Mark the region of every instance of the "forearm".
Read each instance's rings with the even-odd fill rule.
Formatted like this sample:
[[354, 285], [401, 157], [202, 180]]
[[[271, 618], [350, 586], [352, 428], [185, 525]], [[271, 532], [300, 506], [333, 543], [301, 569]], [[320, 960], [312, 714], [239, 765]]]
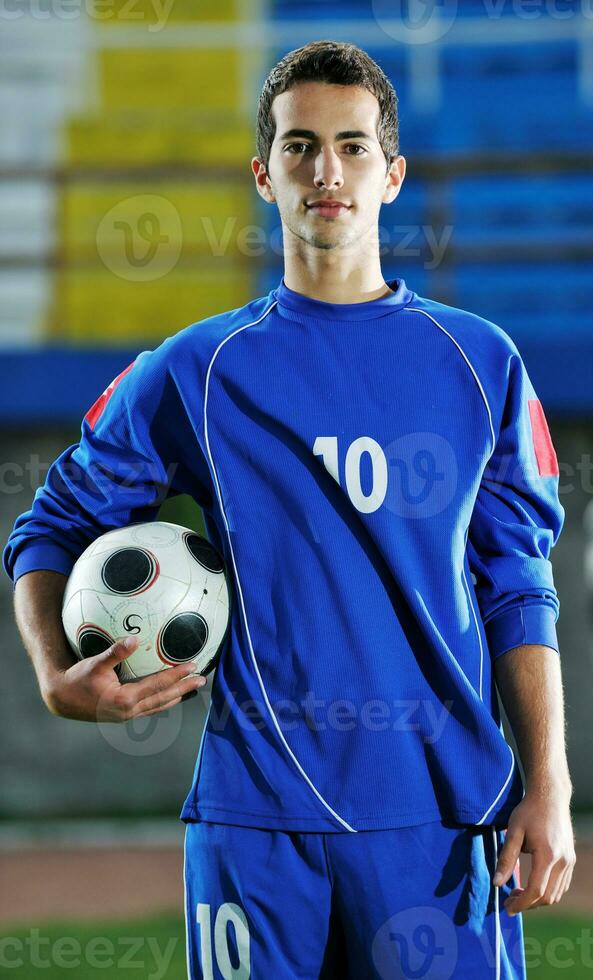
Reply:
[[513, 648], [496, 659], [494, 665], [496, 683], [515, 738], [525, 774], [526, 788], [546, 795], [557, 794], [572, 796], [572, 789], [566, 754], [564, 704], [560, 659], [556, 650], [546, 646], [531, 644]]
[[67, 669], [76, 662], [76, 657], [70, 650], [62, 623], [61, 612], [63, 598], [68, 576], [49, 570], [39, 570], [26, 573], [17, 580], [14, 593], [14, 608], [16, 621], [23, 644], [34, 666], [42, 696], [49, 690], [56, 674]]

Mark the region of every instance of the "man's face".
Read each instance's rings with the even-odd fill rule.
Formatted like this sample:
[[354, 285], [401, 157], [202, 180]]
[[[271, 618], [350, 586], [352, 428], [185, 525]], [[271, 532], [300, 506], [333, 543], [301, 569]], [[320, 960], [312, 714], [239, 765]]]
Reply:
[[[352, 243], [358, 248], [367, 234], [375, 239], [380, 205], [396, 198], [405, 173], [405, 159], [400, 156], [393, 161], [388, 173], [386, 159], [377, 137], [379, 105], [375, 95], [361, 87], [307, 82], [299, 84], [275, 98], [272, 109], [276, 125], [267, 174], [258, 157], [251, 160], [258, 191], [268, 202], [277, 204], [284, 227], [300, 240], [315, 248], [328, 250], [346, 247]], [[346, 206], [325, 210], [317, 204], [324, 199], [342, 203]]]

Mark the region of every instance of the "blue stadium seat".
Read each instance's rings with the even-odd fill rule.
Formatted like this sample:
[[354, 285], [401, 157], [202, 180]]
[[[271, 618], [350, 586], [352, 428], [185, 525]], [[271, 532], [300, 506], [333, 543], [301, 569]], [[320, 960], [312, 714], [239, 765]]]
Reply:
[[592, 336], [590, 311], [593, 307], [593, 283], [588, 262], [579, 263], [559, 260], [546, 263], [468, 263], [455, 268], [454, 290], [448, 301], [457, 306], [477, 313], [497, 323], [514, 337], [532, 337], [545, 341], [557, 336], [571, 341]]
[[368, 4], [359, 0], [273, 0], [270, 6], [270, 16], [277, 20], [323, 20], [358, 19], [365, 20], [372, 16], [371, 0], [368, 0]]
[[[546, 371], [546, 350], [556, 351], [551, 360], [566, 374], [570, 357], [586, 366], [579, 385], [593, 365], [592, 325], [593, 283], [587, 259], [593, 238], [593, 182], [585, 164], [579, 172], [553, 165], [547, 175], [538, 163], [552, 153], [560, 156], [593, 153], [593, 107], [582, 99], [579, 83], [579, 50], [576, 40], [552, 40], [541, 43], [482, 43], [484, 30], [476, 44], [442, 43], [438, 49], [437, 106], [425, 111], [415, 101], [410, 57], [414, 52], [393, 41], [379, 47], [361, 44], [388, 74], [398, 93], [401, 152], [408, 158], [408, 176], [398, 200], [380, 211], [380, 228], [393, 244], [407, 229], [413, 233], [403, 254], [383, 248], [382, 267], [385, 279], [401, 276], [419, 293], [473, 311], [500, 324], [527, 351], [545, 389], [553, 380]], [[385, 12], [389, 4], [343, 0], [273, 0], [271, 14], [274, 19], [372, 19], [374, 9]], [[431, 269], [425, 224], [439, 237], [448, 224], [454, 227], [449, 249], [436, 269]], [[281, 255], [269, 253], [260, 276], [260, 293], [275, 287], [282, 273]], [[480, 29], [490, 23], [484, 16], [484, 0], [457, 2], [457, 17], [481, 19]], [[426, 174], [426, 163], [448, 164], [450, 169], [437, 179]], [[270, 231], [279, 219], [272, 209], [264, 209], [260, 219]], [[513, 4], [496, 4], [497, 19], [515, 17]], [[550, 390], [553, 404], [566, 405], [561, 399], [558, 378]], [[455, 174], [457, 157], [469, 162], [469, 175]], [[579, 0], [567, 0], [562, 9], [580, 12]], [[500, 156], [520, 161], [505, 172]], [[493, 163], [488, 174], [480, 169], [491, 154]], [[573, 392], [575, 404], [591, 401]], [[279, 50], [269, 56], [277, 61], [287, 51]], [[415, 169], [416, 161], [423, 163], [423, 177]]]
[[555, 175], [523, 174], [492, 174], [454, 178], [448, 188], [448, 205], [455, 224], [454, 245], [493, 244], [499, 245], [521, 243], [527, 248], [530, 244], [562, 246], [590, 243], [593, 224], [593, 183], [587, 174], [573, 174], [563, 179]]

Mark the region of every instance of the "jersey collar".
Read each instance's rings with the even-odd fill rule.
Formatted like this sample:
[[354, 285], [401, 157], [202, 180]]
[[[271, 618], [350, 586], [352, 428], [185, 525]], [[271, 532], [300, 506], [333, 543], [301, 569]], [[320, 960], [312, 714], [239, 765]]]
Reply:
[[287, 287], [283, 277], [274, 294], [280, 308], [303, 314], [314, 319], [343, 320], [365, 320], [386, 315], [401, 309], [410, 303], [415, 295], [406, 285], [403, 279], [386, 280], [388, 286], [393, 292], [382, 298], [364, 302], [351, 304], [331, 303], [311, 298]]

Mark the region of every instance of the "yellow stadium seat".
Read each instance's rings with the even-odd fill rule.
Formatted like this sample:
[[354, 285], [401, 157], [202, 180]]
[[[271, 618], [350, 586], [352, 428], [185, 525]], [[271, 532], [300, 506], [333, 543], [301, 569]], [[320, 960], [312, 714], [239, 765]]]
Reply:
[[105, 268], [71, 269], [57, 273], [55, 294], [49, 318], [47, 337], [53, 342], [71, 342], [78, 346], [154, 346], [192, 322], [244, 305], [253, 297], [251, 272], [248, 268], [227, 261], [220, 264], [204, 263], [198, 268], [177, 267], [161, 278], [144, 282], [131, 282], [118, 278]]
[[127, 182], [72, 183], [65, 187], [61, 196], [58, 223], [63, 258], [65, 262], [100, 261], [117, 267], [120, 260], [125, 265], [125, 248], [140, 256], [154, 240], [161, 252], [174, 250], [177, 255], [220, 258], [232, 258], [237, 255], [254, 254], [249, 248], [248, 229], [254, 223], [253, 198], [241, 184], [221, 181], [197, 182], [176, 182], [169, 178], [165, 181], [153, 180], [149, 183]]
[[241, 51], [237, 49], [183, 48], [125, 49], [113, 48], [98, 51], [101, 104], [106, 110], [113, 111], [124, 109], [146, 109], [152, 111], [163, 109], [178, 110], [182, 108], [228, 110], [235, 109], [241, 89]]
[[217, 119], [201, 114], [146, 113], [135, 112], [130, 114], [114, 113], [76, 117], [68, 122], [64, 135], [63, 158], [73, 165], [104, 165], [119, 166], [187, 164], [206, 167], [229, 166], [249, 173], [249, 160], [255, 153], [254, 124], [238, 118], [236, 114], [220, 113]]
[[113, 0], [107, 5], [100, 0], [92, 6], [93, 23], [110, 25], [117, 24], [127, 25], [132, 24], [160, 24], [166, 16], [166, 23], [195, 22], [225, 22], [237, 20], [241, 13], [240, 6], [236, 0], [175, 0], [161, 0], [161, 6], [155, 4], [155, 0]]
[[[99, 47], [96, 54], [97, 99], [87, 113], [79, 111], [67, 119], [62, 132], [62, 155], [67, 177], [59, 186], [57, 232], [59, 258], [53, 298], [45, 329], [48, 340], [93, 346], [153, 346], [195, 320], [244, 305], [253, 295], [253, 278], [259, 253], [254, 242], [255, 194], [249, 160], [255, 153], [255, 117], [245, 103], [246, 80], [259, 62], [259, 52], [238, 48], [172, 47], [155, 43], [153, 47]], [[167, 24], [234, 22], [245, 14], [245, 0], [117, 0], [112, 4], [91, 0], [96, 5], [92, 15], [97, 26], [121, 24], [154, 27], [166, 35]]]

